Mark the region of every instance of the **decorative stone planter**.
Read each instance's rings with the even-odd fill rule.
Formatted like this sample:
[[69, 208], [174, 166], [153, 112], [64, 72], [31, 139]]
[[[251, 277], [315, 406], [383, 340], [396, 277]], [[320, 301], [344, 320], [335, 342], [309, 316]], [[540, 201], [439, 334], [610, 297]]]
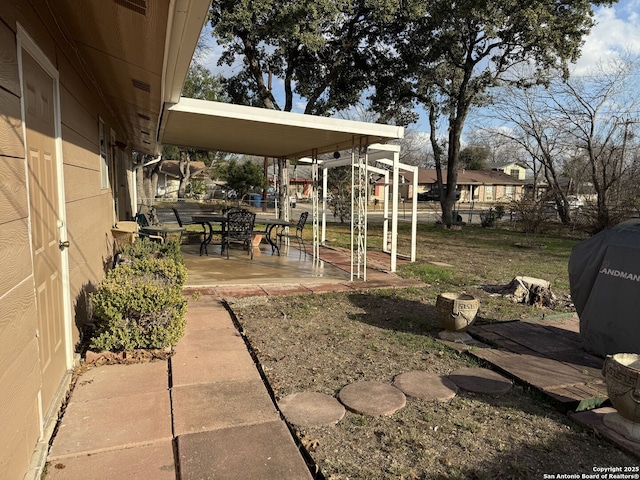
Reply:
[[633, 441], [640, 442], [640, 354], [619, 353], [614, 355], [608, 355], [603, 366], [603, 374], [605, 378], [609, 400], [617, 412], [605, 416], [603, 420], [607, 426]]
[[467, 327], [473, 323], [477, 314], [479, 306], [479, 302], [474, 296], [466, 294], [450, 293], [449, 292], [438, 295], [436, 302], [436, 308], [438, 312], [438, 317], [445, 330], [439, 334], [440, 338], [463, 343], [472, 339], [466, 332]]
[[636, 354], [619, 353], [614, 355], [608, 355], [603, 366], [603, 374], [605, 378], [609, 399], [620, 415], [636, 423], [640, 423], [640, 355]]

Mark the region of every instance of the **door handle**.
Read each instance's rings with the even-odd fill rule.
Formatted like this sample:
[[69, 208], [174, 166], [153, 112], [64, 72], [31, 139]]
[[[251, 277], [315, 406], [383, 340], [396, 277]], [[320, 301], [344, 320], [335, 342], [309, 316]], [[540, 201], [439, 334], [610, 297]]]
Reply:
[[70, 244], [69, 241], [59, 241], [59, 246], [60, 250], [63, 250], [65, 248], [69, 248]]

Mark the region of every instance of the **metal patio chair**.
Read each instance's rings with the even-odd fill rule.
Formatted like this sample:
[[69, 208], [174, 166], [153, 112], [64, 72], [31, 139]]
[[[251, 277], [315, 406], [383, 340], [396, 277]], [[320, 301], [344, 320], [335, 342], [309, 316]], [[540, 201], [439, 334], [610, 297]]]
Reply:
[[175, 207], [171, 207], [177, 222], [179, 226], [185, 228], [184, 232], [181, 235], [181, 244], [183, 235], [185, 235], [187, 239], [187, 243], [190, 243], [190, 239], [193, 237], [200, 241], [201, 237], [206, 234], [204, 226], [202, 224], [203, 230], [199, 232], [193, 231], [189, 231], [187, 227], [189, 225], [197, 225], [197, 223], [190, 220], [186, 220], [183, 218]]
[[277, 237], [279, 246], [281, 246], [283, 239], [289, 240], [296, 240], [300, 251], [304, 251], [306, 257], [307, 254], [305, 242], [304, 244], [303, 232], [308, 216], [308, 212], [302, 212], [297, 223], [295, 227], [295, 231], [293, 230], [294, 226], [288, 227], [288, 233], [285, 229], [277, 233]]
[[232, 242], [238, 242], [242, 243], [244, 247], [248, 249], [250, 257], [253, 260], [253, 251], [252, 240], [256, 214], [247, 210], [233, 210], [228, 212], [225, 226], [222, 233], [222, 248], [227, 248], [227, 259], [229, 259], [229, 249]]

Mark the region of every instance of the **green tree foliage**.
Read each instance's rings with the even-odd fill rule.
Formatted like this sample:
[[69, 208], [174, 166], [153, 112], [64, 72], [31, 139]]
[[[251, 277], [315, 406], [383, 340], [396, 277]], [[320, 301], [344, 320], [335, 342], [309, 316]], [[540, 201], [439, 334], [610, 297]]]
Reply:
[[430, 113], [432, 129], [437, 127], [438, 119], [445, 117], [448, 132], [446, 189], [448, 193], [442, 204], [443, 220], [447, 225], [451, 225], [463, 128], [470, 108], [490, 102], [489, 92], [492, 87], [516, 78], [511, 72], [513, 68], [523, 64], [535, 64], [536, 75], [525, 82], [517, 80], [520, 88], [543, 80], [545, 72], [552, 67], [561, 68], [566, 74], [569, 63], [578, 59], [584, 37], [593, 25], [592, 5], [611, 5], [612, 1], [567, 0], [561, 3], [551, 0], [523, 1], [517, 0], [486, 0], [453, 2], [449, 0], [407, 1], [394, 26], [386, 30], [382, 41], [395, 53], [386, 59], [385, 74], [378, 76], [374, 102], [378, 110], [386, 117], [401, 116], [404, 110], [413, 108], [416, 103], [421, 105]]
[[[234, 103], [245, 104], [280, 110], [291, 111], [295, 93], [306, 100], [305, 114], [326, 115], [353, 105], [359, 101], [362, 92], [371, 85], [370, 75], [375, 71], [372, 61], [386, 50], [386, 46], [378, 42], [380, 26], [392, 20], [401, 5], [400, 0], [369, 0], [347, 1], [317, 0], [312, 2], [299, 0], [224, 0], [213, 3], [210, 14], [213, 34], [224, 49], [219, 63], [232, 65], [239, 55], [243, 55], [243, 68], [235, 75], [227, 79], [227, 92]], [[283, 81], [285, 105], [278, 105], [272, 91], [271, 79], [275, 76]]]
[[460, 167], [470, 170], [483, 170], [487, 168], [488, 161], [491, 153], [488, 147], [481, 145], [470, 145], [460, 151]]
[[226, 175], [225, 179], [228, 187], [236, 191], [238, 200], [242, 200], [249, 192], [255, 189], [263, 189], [267, 184], [264, 174], [263, 169], [255, 163], [249, 162], [240, 163], [235, 160], [231, 160], [227, 166]]

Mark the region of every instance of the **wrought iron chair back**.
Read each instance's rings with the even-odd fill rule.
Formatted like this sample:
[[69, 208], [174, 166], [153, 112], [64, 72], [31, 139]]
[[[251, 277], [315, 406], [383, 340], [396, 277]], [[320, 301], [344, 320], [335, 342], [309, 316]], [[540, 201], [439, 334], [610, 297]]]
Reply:
[[241, 242], [249, 251], [251, 259], [253, 259], [253, 253], [252, 240], [256, 214], [247, 210], [233, 210], [228, 212], [227, 216], [227, 220], [223, 234], [223, 248], [227, 248], [227, 260], [229, 257], [229, 247], [231, 242]]
[[281, 245], [283, 239], [294, 240], [298, 241], [299, 250], [304, 251], [305, 255], [307, 254], [306, 250], [306, 246], [304, 242], [303, 233], [304, 227], [307, 221], [309, 213], [307, 212], [302, 212], [296, 225], [295, 229], [295, 233], [290, 230], [294, 227], [290, 227], [289, 233], [282, 231], [277, 234], [279, 245]]

